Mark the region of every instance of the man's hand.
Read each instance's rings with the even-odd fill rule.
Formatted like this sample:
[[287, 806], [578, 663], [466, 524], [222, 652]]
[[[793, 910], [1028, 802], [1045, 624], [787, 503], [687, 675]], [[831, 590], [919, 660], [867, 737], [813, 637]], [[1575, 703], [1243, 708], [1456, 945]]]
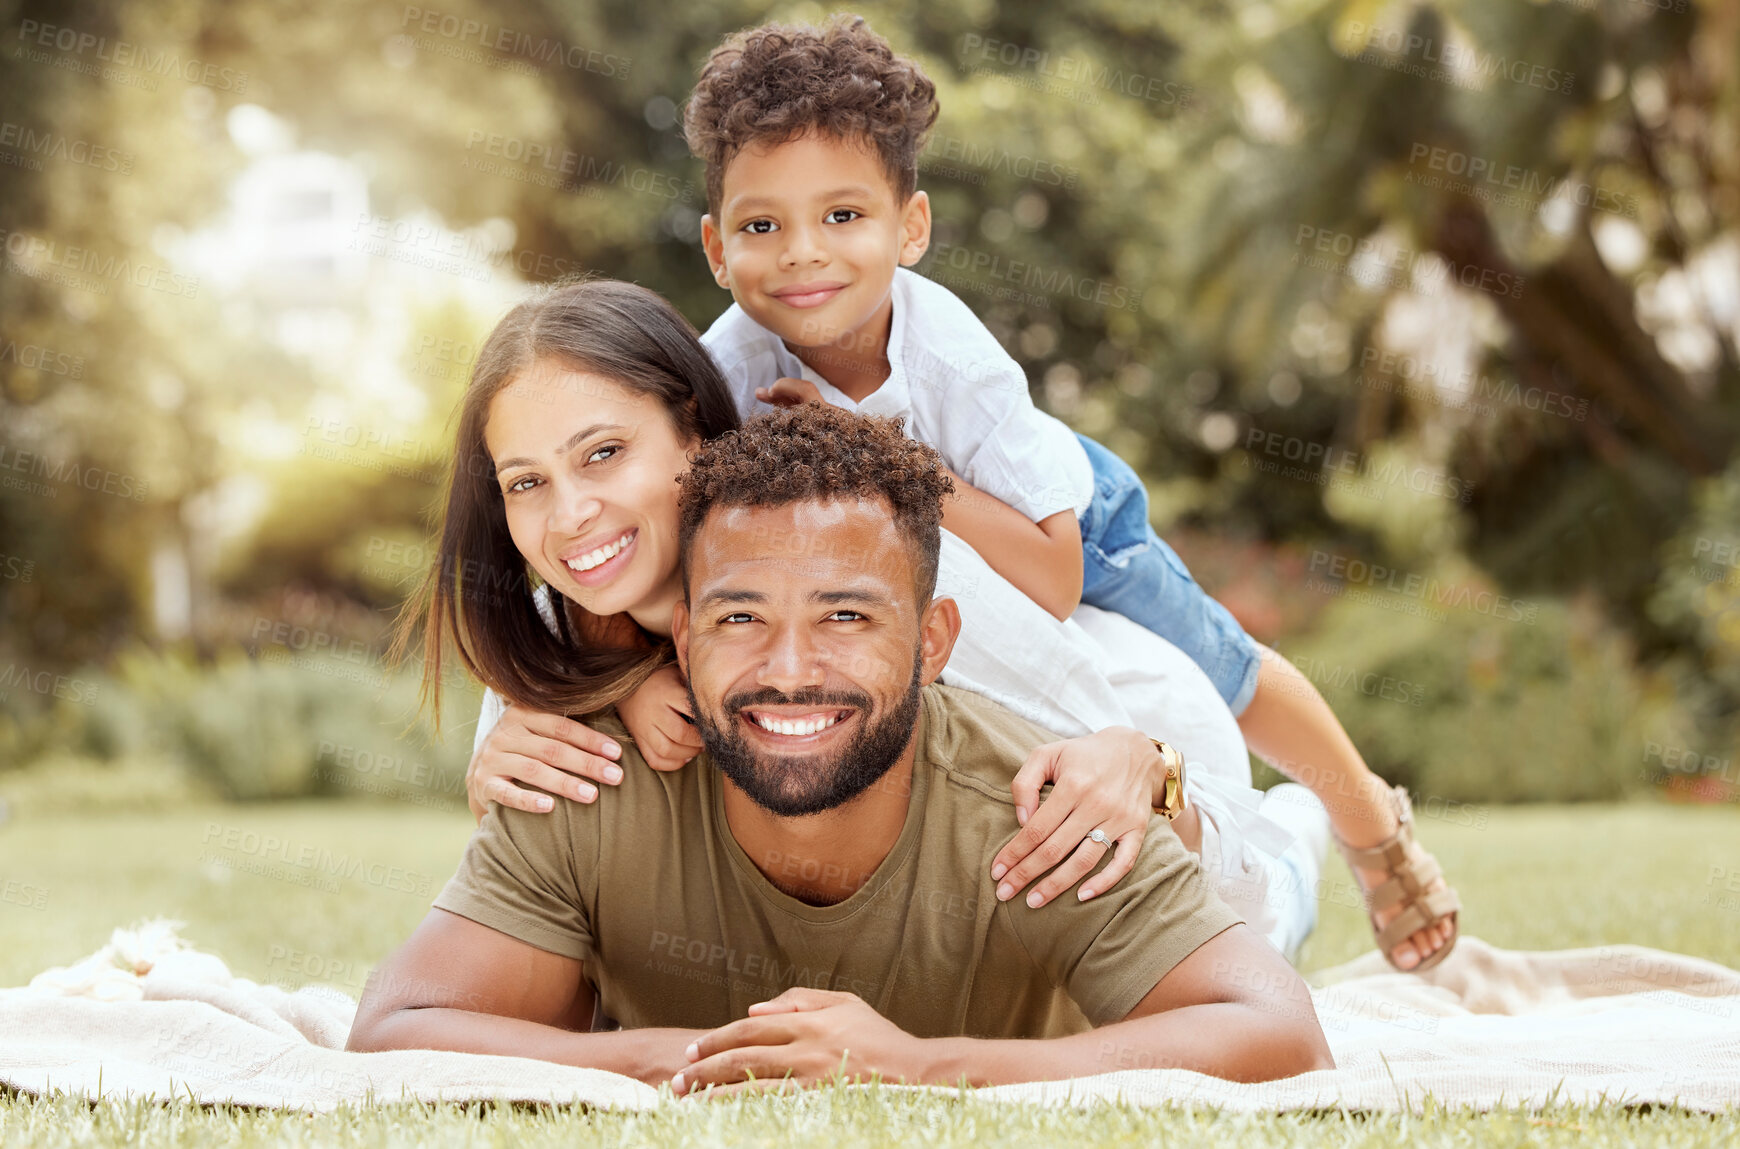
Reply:
[[824, 402], [823, 398], [814, 383], [800, 378], [782, 377], [769, 387], [756, 388], [755, 397], [761, 401], [777, 407], [794, 407], [807, 402]]
[[687, 1048], [691, 1064], [672, 1079], [672, 1088], [679, 1096], [712, 1088], [712, 1095], [806, 1087], [840, 1078], [854, 1082], [875, 1075], [888, 1082], [924, 1081], [923, 1053], [926, 1042], [899, 1029], [855, 994], [795, 986], [770, 1001], [751, 1005], [748, 1017], [708, 1033]]
[[[1007, 901], [1038, 876], [1051, 872], [1028, 896], [1027, 905], [1038, 908], [1065, 891], [1097, 867], [1111, 848], [1087, 838], [1097, 827], [1115, 847], [1115, 854], [1103, 870], [1082, 884], [1077, 897], [1084, 901], [1110, 888], [1128, 874], [1139, 853], [1153, 810], [1153, 801], [1166, 769], [1152, 742], [1140, 732], [1126, 727], [1109, 727], [1094, 734], [1035, 747], [1011, 784], [1022, 829], [997, 855], [991, 871], [999, 900]], [[1052, 792], [1041, 803], [1039, 791], [1046, 782], [1054, 782]]]

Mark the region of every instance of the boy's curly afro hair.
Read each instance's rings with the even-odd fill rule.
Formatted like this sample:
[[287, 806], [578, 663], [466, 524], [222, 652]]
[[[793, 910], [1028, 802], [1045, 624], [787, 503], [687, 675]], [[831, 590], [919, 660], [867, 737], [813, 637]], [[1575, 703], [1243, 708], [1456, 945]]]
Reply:
[[744, 148], [757, 142], [784, 143], [814, 130], [841, 140], [863, 143], [876, 149], [901, 205], [916, 191], [918, 155], [938, 114], [935, 86], [915, 62], [901, 57], [859, 17], [840, 14], [819, 27], [771, 24], [734, 34], [712, 52], [684, 112], [684, 132], [690, 148], [704, 163], [709, 212], [719, 215], [724, 167]]
[[801, 501], [884, 500], [892, 507], [896, 527], [909, 546], [920, 603], [928, 602], [935, 590], [943, 499], [954, 487], [935, 449], [903, 435], [901, 419], [864, 416], [817, 401], [753, 417], [738, 428], [703, 444], [680, 482], [680, 551], [686, 561], [694, 537], [714, 507], [775, 507]]

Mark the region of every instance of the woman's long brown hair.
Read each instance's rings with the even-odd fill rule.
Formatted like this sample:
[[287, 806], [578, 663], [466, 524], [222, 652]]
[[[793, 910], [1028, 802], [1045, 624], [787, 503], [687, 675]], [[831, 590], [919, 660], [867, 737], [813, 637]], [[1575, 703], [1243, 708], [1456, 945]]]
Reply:
[[554, 287], [517, 306], [499, 323], [481, 349], [460, 406], [455, 449], [449, 471], [436, 555], [417, 592], [405, 603], [396, 625], [391, 656], [402, 660], [422, 622], [423, 667], [421, 697], [438, 722], [443, 659], [449, 639], [469, 673], [513, 704], [568, 716], [594, 713], [627, 696], [674, 656], [669, 642], [632, 641], [640, 633], [624, 615], [602, 620], [551, 590], [555, 630], [542, 619], [533, 598], [535, 574], [513, 543], [484, 435], [491, 399], [534, 364], [546, 360], [606, 378], [633, 392], [653, 396], [663, 404], [680, 437], [713, 438], [738, 426], [738, 416], [724, 379], [687, 321], [659, 295], [640, 286], [595, 278]]

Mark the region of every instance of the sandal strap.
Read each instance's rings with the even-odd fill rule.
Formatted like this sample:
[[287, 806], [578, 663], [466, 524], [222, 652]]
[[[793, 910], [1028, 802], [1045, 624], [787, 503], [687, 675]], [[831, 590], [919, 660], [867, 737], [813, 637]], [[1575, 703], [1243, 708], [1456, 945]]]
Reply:
[[1377, 945], [1386, 954], [1420, 930], [1439, 922], [1460, 910], [1460, 903], [1454, 891], [1444, 888], [1410, 903], [1378, 932]]
[[1400, 902], [1417, 900], [1425, 895], [1431, 883], [1442, 876], [1441, 866], [1430, 854], [1413, 857], [1407, 864], [1390, 868], [1390, 877], [1369, 891], [1366, 896], [1367, 908], [1374, 911], [1380, 911]]
[[1414, 821], [1412, 807], [1405, 787], [1396, 784], [1388, 793], [1398, 820], [1397, 830], [1387, 839], [1369, 847], [1355, 847], [1346, 843], [1337, 835], [1333, 835], [1337, 848], [1350, 865], [1363, 868], [1393, 868], [1396, 863], [1406, 859], [1406, 844], [1414, 842], [1413, 825]]
[[[1461, 909], [1460, 899], [1451, 887], [1429, 892], [1427, 887], [1442, 877], [1442, 869], [1436, 858], [1416, 840], [1412, 807], [1406, 789], [1398, 784], [1389, 791], [1398, 819], [1397, 830], [1389, 839], [1369, 847], [1353, 847], [1335, 838], [1338, 849], [1352, 867], [1385, 870], [1388, 878], [1365, 893], [1368, 915], [1399, 905], [1401, 910], [1376, 933], [1378, 946], [1388, 959], [1390, 951], [1417, 932], [1451, 917]], [[1454, 937], [1438, 953], [1447, 952]]]

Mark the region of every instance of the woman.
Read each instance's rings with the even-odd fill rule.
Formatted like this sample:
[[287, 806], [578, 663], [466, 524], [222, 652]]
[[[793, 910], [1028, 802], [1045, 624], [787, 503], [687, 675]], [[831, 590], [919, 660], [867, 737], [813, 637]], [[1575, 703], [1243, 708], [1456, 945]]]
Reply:
[[[668, 641], [672, 608], [683, 592], [676, 550], [676, 478], [694, 446], [738, 423], [724, 383], [688, 324], [657, 295], [627, 284], [593, 281], [557, 288], [513, 310], [486, 342], [464, 399], [437, 563], [405, 623], [425, 617], [426, 692], [438, 691], [444, 640], [450, 635], [467, 667], [489, 687], [468, 788], [480, 813], [484, 796], [524, 808], [550, 809], [550, 798], [511, 786], [512, 778], [583, 801], [597, 797], [589, 778], [608, 783], [621, 779], [610, 740], [558, 714], [586, 714], [615, 704], [647, 757], [676, 767], [700, 745], [689, 731]], [[1087, 608], [1061, 624], [991, 571], [970, 548], [945, 533], [938, 589], [960, 602], [964, 630], [943, 681], [994, 697], [1050, 729], [1077, 734], [1127, 724], [1167, 738], [1187, 759], [1190, 808], [1175, 826], [1225, 898], [1291, 957], [1314, 923], [1316, 871], [1328, 833], [1321, 806], [1300, 786], [1277, 788], [1267, 801], [1251, 788], [1245, 747], [1234, 720], [1205, 675], [1167, 643], [1120, 616]], [[1066, 856], [1027, 899], [1040, 906], [1098, 867], [1109, 847], [1088, 836], [1096, 828], [1117, 847], [1113, 860], [1077, 890], [1086, 899], [1127, 873], [1146, 828], [1156, 780], [1128, 749], [1113, 756], [1091, 735], [1041, 749], [1012, 783], [1027, 825], [998, 859], [998, 897], [1007, 898]], [[1057, 786], [1040, 804], [1039, 785], [1056, 777]], [[543, 583], [534, 593], [525, 577], [528, 566]]]

